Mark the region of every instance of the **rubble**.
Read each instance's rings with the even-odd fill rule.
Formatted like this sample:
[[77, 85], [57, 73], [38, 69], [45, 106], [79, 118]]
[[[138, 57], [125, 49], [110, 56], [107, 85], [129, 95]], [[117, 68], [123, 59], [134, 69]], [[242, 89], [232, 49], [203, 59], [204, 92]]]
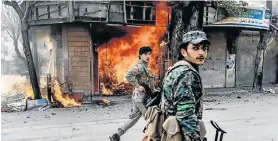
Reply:
[[43, 106], [38, 109], [38, 111], [44, 111], [51, 106], [45, 105], [47, 106]]
[[48, 107], [48, 101], [45, 99], [37, 99], [33, 100], [27, 99], [26, 101], [26, 105], [25, 110], [30, 110], [39, 111], [43, 111], [47, 108], [45, 107]]
[[25, 103], [23, 100], [22, 102], [18, 102], [7, 104], [8, 110], [7, 108], [8, 112], [17, 112], [24, 111], [25, 107]]
[[263, 92], [266, 93], [274, 93], [272, 94], [277, 93], [278, 93], [278, 87], [274, 87], [272, 88], [263, 88]]
[[1, 97], [1, 112], [21, 112], [29, 109], [42, 111], [46, 110], [47, 102], [48, 101], [42, 100], [45, 102], [43, 103], [36, 102], [41, 100], [27, 100], [25, 99], [23, 94], [9, 94], [11, 95], [6, 95]]
[[74, 131], [77, 130], [75, 131], [81, 130], [77, 128], [73, 128], [72, 130]]
[[[19, 112], [24, 111], [26, 105], [26, 101], [25, 97], [26, 87], [29, 83], [25, 78], [22, 80], [15, 82], [10, 82], [7, 84], [4, 83], [4, 81], [8, 81], [10, 79], [18, 79], [13, 77], [15, 77], [16, 76], [11, 77], [7, 76], [4, 76], [5, 79], [1, 78], [2, 84], [4, 84], [5, 90], [1, 90], [1, 112]], [[46, 97], [46, 92], [47, 94], [46, 88], [45, 86], [41, 86], [41, 91], [42, 97]]]
[[23, 111], [25, 107], [24, 96], [23, 94], [6, 94], [4, 95], [5, 94], [1, 95], [1, 112], [16, 112]]

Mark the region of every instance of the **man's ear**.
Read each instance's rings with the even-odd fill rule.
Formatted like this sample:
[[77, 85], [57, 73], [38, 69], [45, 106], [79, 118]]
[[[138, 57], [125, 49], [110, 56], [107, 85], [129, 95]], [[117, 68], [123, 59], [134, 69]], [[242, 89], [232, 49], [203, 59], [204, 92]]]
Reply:
[[187, 51], [186, 50], [182, 48], [180, 51], [183, 57], [184, 56], [186, 59], [187, 55]]

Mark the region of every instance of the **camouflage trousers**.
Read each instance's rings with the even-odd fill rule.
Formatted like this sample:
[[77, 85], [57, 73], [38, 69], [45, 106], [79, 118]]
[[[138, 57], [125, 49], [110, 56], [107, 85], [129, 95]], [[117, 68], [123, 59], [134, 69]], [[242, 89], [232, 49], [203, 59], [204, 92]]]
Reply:
[[143, 92], [137, 91], [133, 91], [132, 102], [133, 106], [131, 110], [131, 114], [129, 115], [129, 119], [118, 129], [117, 133], [119, 136], [123, 135], [126, 131], [137, 123], [141, 116], [145, 114], [146, 110], [146, 106], [145, 108], [146, 102], [146, 94]]

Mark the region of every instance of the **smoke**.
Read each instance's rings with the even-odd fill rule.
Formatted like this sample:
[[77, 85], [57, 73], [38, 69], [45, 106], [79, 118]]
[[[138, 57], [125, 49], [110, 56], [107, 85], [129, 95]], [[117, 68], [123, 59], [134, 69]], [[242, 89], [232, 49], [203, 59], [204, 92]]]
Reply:
[[[56, 58], [53, 54], [57, 54], [55, 52], [51, 55], [50, 50], [56, 50], [57, 46], [57, 41], [51, 37], [51, 26], [41, 26], [35, 28], [31, 27], [29, 31], [30, 37], [30, 42], [33, 59], [36, 68], [38, 68], [37, 73], [40, 79], [41, 88], [42, 87], [46, 86], [46, 75], [49, 71], [54, 77], [56, 70], [56, 65], [55, 67]], [[1, 93], [13, 93], [14, 86], [21, 87], [19, 88], [25, 87], [26, 83], [22, 82], [29, 82], [29, 75], [26, 63], [20, 60], [15, 52], [13, 43], [9, 36], [5, 36], [5, 34], [2, 34], [1, 43], [1, 86], [5, 87]], [[23, 50], [22, 44], [19, 44], [19, 50], [24, 57], [25, 57]], [[4, 84], [4, 78], [6, 82], [8, 79], [13, 81]], [[35, 49], [37, 49], [37, 55], [34, 53]], [[20, 88], [19, 92], [23, 92]]]
[[38, 56], [40, 72], [40, 75], [46, 76], [47, 73], [52, 73], [53, 75], [53, 69], [55, 69], [55, 67], [53, 65], [54, 61], [53, 56], [54, 45], [55, 40], [52, 40], [51, 37], [51, 31], [50, 26], [44, 26], [42, 27], [36, 28], [36, 32], [38, 51]]

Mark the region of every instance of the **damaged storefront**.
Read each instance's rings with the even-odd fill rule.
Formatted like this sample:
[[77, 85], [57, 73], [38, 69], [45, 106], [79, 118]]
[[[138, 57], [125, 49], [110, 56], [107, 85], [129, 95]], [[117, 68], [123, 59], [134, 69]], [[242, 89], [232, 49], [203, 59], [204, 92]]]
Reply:
[[[166, 45], [165, 34], [167, 34], [168, 24], [170, 20], [171, 10], [165, 2], [140, 2], [120, 1], [108, 2], [74, 1], [64, 2], [60, 2], [39, 2], [32, 8], [29, 22], [32, 26], [32, 41], [35, 46], [44, 48], [44, 54], [40, 54], [37, 58], [44, 58], [46, 61], [43, 66], [39, 66], [41, 79], [46, 79], [47, 74], [51, 74], [51, 78], [57, 79], [65, 93], [72, 92], [82, 93], [86, 96], [90, 96], [98, 94], [112, 95], [115, 94], [127, 94], [131, 92], [132, 88], [125, 78], [125, 73], [138, 62], [138, 49], [142, 46], [151, 46], [153, 50], [150, 65], [150, 70], [155, 74], [162, 76], [169, 66], [173, 64], [171, 51]], [[250, 60], [245, 64], [240, 51], [248, 48], [240, 47], [248, 40], [236, 39], [231, 34], [239, 34], [232, 32], [231, 27], [223, 30], [210, 24], [219, 20], [209, 21], [217, 12], [210, 7], [205, 7], [204, 12], [204, 30], [208, 35], [211, 45], [209, 53], [205, 65], [200, 67], [200, 72], [203, 78], [205, 87], [232, 87], [246, 85], [240, 77], [244, 74], [241, 66], [252, 68], [254, 66]], [[252, 74], [249, 71], [248, 85], [252, 78]], [[256, 43], [254, 41], [253, 49]]]
[[48, 76], [57, 81], [64, 93], [73, 92], [82, 92], [85, 96], [89, 96], [93, 94], [104, 94], [108, 95], [115, 94], [126, 94], [130, 92], [132, 88], [123, 77], [130, 67], [137, 63], [138, 59], [137, 51], [142, 46], [148, 45], [153, 47], [153, 54], [150, 69], [156, 74], [160, 73], [159, 69], [161, 65], [161, 56], [163, 48], [160, 43], [167, 30], [167, 26], [169, 21], [169, 9], [165, 3], [149, 2], [83, 2], [51, 2], [49, 3], [37, 2], [31, 10], [29, 22], [31, 26], [32, 45], [34, 46], [34, 58], [43, 62], [35, 62], [38, 69], [40, 78], [46, 82]]

